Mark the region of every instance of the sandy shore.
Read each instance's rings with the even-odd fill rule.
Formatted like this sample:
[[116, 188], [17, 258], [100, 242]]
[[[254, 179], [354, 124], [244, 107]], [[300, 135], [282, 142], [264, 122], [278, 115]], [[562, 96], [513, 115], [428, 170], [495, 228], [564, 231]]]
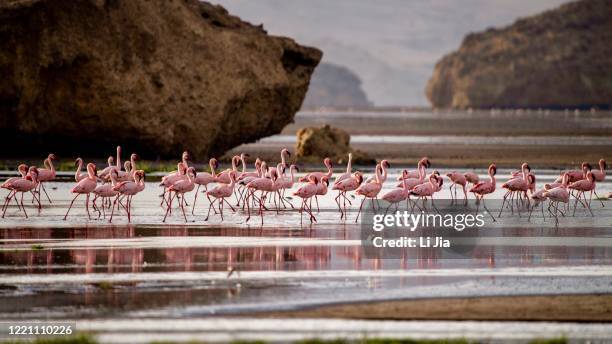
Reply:
[[272, 312], [261, 314], [262, 316], [275, 317], [328, 318], [397, 320], [493, 320], [516, 321], [560, 321], [583, 322], [612, 322], [612, 293], [603, 295], [567, 295], [545, 296], [507, 296], [460, 298], [445, 298], [410, 300], [404, 300], [335, 305], [312, 308], [298, 311]]

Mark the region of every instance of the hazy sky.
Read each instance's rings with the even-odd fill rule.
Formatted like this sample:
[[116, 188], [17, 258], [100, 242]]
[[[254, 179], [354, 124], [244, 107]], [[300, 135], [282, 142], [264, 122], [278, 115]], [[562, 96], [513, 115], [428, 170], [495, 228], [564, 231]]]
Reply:
[[568, 0], [386, 0], [382, 1], [352, 0], [211, 0], [226, 7], [230, 12], [254, 24], [262, 24], [272, 34], [294, 37], [299, 43], [315, 46], [323, 50], [325, 61], [346, 66], [358, 75], [363, 81], [363, 87], [369, 98], [377, 105], [429, 105], [423, 91], [436, 62], [445, 54], [457, 48], [467, 33], [510, 24], [519, 17], [535, 14], [558, 6]]

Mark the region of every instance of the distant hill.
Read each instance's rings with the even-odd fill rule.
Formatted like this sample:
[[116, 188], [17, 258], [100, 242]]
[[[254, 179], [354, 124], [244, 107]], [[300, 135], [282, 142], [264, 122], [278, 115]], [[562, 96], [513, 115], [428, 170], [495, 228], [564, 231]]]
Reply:
[[321, 63], [314, 71], [309, 88], [302, 107], [303, 108], [336, 107], [347, 107], [364, 108], [372, 106], [361, 86], [361, 82], [360, 78], [347, 68], [342, 66], [326, 63]]
[[498, 29], [492, 29], [466, 36], [459, 49], [445, 56], [436, 66], [426, 90], [427, 96], [434, 107], [475, 108], [549, 108], [553, 109], [574, 108], [610, 108], [612, 104], [612, 0], [583, 0], [570, 3], [538, 15], [518, 20], [512, 25]]

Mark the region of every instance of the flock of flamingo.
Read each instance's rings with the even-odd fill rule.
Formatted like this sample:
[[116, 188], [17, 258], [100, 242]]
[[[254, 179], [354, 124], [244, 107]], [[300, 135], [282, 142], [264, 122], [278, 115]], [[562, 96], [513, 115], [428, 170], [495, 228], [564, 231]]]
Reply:
[[[219, 163], [213, 158], [209, 160], [210, 172], [196, 172], [195, 166], [190, 166], [190, 155], [184, 152], [176, 170], [163, 177], [159, 186], [163, 188], [160, 205], [165, 211], [163, 222], [172, 214], [172, 208], [179, 207], [186, 223], [187, 193], [195, 192], [191, 212], [194, 216], [199, 189], [203, 186], [209, 205], [205, 221], [209, 220], [212, 212], [219, 215], [222, 222], [225, 205], [235, 212], [237, 207], [246, 208], [247, 223], [254, 213], [258, 213], [263, 226], [265, 211], [275, 210], [277, 214], [281, 209], [295, 208], [291, 201], [294, 195], [302, 200], [299, 208], [301, 223], [305, 213], [312, 224], [317, 221], [313, 207], [313, 199], [319, 212], [318, 197], [325, 196], [330, 188], [338, 192], [334, 199], [340, 214], [340, 219], [347, 219], [347, 203], [351, 204], [350, 197], [363, 197], [355, 221], [357, 222], [366, 200], [371, 200], [374, 210], [378, 204], [379, 195], [388, 177], [389, 161], [383, 160], [377, 164], [374, 175], [366, 179], [360, 171], [352, 172], [352, 154], [348, 153], [348, 161], [345, 172], [337, 175], [330, 187], [333, 171], [333, 165], [330, 157], [323, 160], [326, 171], [312, 172], [298, 178], [295, 174], [300, 171], [297, 165], [286, 163], [291, 153], [285, 148], [280, 152], [281, 161], [274, 167], [257, 158], [252, 171], [247, 168], [248, 153], [231, 158], [231, 168], [219, 172]], [[564, 217], [570, 206], [570, 198], [574, 197], [574, 215], [579, 203], [593, 215], [591, 208], [592, 194], [600, 199], [596, 192], [596, 183], [604, 181], [607, 167], [605, 160], [601, 158], [598, 169], [593, 169], [589, 163], [583, 163], [580, 170], [564, 171], [554, 183], [545, 185], [542, 189], [536, 191], [536, 177], [527, 163], [523, 163], [520, 169], [511, 173], [510, 179], [500, 186], [506, 190], [498, 219], [506, 208], [513, 212], [516, 205], [519, 216], [521, 207], [528, 209], [530, 220], [532, 211], [539, 206], [544, 217], [544, 203], [548, 200], [548, 213], [558, 221], [560, 215]], [[132, 197], [145, 190], [145, 172], [137, 169], [138, 155], [131, 154], [130, 159], [121, 164], [121, 147], [117, 147], [116, 158], [109, 157], [107, 167], [99, 172], [93, 163], [86, 164], [86, 174], [82, 171], [84, 163], [80, 157], [76, 159], [75, 186], [70, 190], [74, 195], [63, 220], [66, 220], [78, 196], [85, 196], [85, 208], [90, 219], [90, 203], [100, 220], [110, 210], [109, 223], [116, 212], [124, 211], [129, 222], [132, 216]], [[397, 178], [397, 187], [379, 197], [388, 203], [387, 211], [393, 204], [397, 210], [400, 203], [406, 201], [406, 208], [424, 210], [429, 199], [433, 208], [438, 211], [434, 203], [434, 195], [442, 190], [443, 178], [437, 170], [427, 174], [427, 169], [431, 167], [431, 161], [426, 156], [418, 161], [416, 170], [404, 170]], [[13, 199], [23, 216], [28, 217], [23, 201], [25, 192], [32, 194], [32, 203], [36, 203], [40, 212], [42, 205], [42, 193], [52, 203], [44, 184], [57, 178], [54, 163], [56, 156], [50, 153], [44, 161], [44, 169], [22, 164], [17, 168], [21, 176], [9, 178], [0, 186], [8, 191], [2, 210], [4, 219], [8, 207]], [[479, 180], [478, 175], [472, 172], [462, 173], [455, 171], [445, 174], [450, 182], [449, 189], [453, 203], [458, 202], [457, 189], [463, 190], [463, 204], [468, 205], [468, 192], [474, 194], [478, 210], [481, 203], [494, 221], [494, 217], [485, 204], [484, 198], [496, 190], [497, 166], [493, 162], [488, 169], [489, 180]], [[297, 183], [301, 183], [290, 196], [286, 196], [287, 190], [292, 190]], [[235, 205], [230, 204], [229, 200], [233, 195], [236, 201]]]

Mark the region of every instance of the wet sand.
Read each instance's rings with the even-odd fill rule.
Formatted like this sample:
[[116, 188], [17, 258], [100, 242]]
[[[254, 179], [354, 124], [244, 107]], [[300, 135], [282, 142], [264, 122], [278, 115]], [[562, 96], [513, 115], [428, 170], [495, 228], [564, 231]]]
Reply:
[[332, 305], [310, 308], [297, 311], [275, 312], [261, 313], [265, 317], [300, 318], [327, 318], [383, 320], [478, 320], [501, 321], [552, 321], [575, 322], [612, 322], [612, 294], [593, 294], [589, 295], [518, 296], [506, 296], [404, 300]]

